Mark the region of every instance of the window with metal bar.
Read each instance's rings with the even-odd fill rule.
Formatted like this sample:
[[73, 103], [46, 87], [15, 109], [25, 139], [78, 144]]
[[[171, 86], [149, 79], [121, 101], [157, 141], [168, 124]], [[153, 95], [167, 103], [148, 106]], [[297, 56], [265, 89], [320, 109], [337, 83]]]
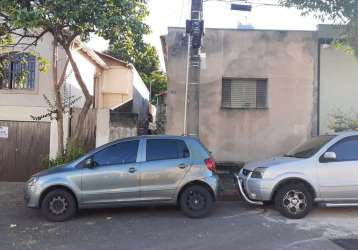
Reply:
[[1, 67], [0, 78], [0, 89], [15, 89], [19, 90], [20, 89], [31, 90], [35, 88], [35, 81], [36, 61], [36, 57], [32, 55], [27, 53], [12, 52], [0, 55], [0, 63]]
[[267, 79], [232, 79], [224, 78], [222, 81], [222, 108], [252, 109], [267, 108]]

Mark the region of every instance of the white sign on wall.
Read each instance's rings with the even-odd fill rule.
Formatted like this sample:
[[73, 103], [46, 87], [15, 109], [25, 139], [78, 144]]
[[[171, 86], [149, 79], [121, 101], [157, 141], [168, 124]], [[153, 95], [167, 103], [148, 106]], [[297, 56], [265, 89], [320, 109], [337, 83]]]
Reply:
[[8, 138], [8, 127], [1, 127], [0, 125], [0, 138]]

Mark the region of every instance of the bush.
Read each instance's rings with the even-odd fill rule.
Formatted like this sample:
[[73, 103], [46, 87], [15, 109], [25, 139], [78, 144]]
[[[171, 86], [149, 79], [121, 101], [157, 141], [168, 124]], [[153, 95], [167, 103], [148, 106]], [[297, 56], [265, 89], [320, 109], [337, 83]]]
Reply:
[[358, 129], [358, 114], [354, 112], [345, 113], [339, 110], [337, 111], [331, 115], [329, 128], [335, 131], [335, 132], [352, 131], [357, 131]]
[[50, 159], [49, 156], [44, 157], [41, 162], [42, 169], [46, 169], [65, 164], [74, 160], [80, 157], [84, 154], [84, 150], [80, 146], [71, 144], [68, 144], [65, 151], [63, 155], [60, 155], [53, 159]]

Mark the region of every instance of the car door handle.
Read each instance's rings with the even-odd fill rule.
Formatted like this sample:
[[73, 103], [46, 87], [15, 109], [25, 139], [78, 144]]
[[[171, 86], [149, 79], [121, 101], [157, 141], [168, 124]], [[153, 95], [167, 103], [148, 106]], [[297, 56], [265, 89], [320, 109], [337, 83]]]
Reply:
[[129, 168], [128, 172], [131, 173], [135, 173], [137, 171], [136, 168], [132, 167], [130, 168]]
[[187, 166], [187, 164], [183, 163], [181, 164], [180, 165], [179, 163], [178, 168], [182, 169], [185, 169]]

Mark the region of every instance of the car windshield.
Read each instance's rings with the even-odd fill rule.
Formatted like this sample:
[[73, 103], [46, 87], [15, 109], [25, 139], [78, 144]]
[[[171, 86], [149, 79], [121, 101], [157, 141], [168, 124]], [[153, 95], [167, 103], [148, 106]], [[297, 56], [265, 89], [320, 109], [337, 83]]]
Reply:
[[322, 136], [315, 137], [295, 148], [287, 154], [283, 156], [289, 157], [302, 158], [309, 158], [313, 156], [315, 154], [328, 142], [336, 136], [334, 136], [326, 135]]

